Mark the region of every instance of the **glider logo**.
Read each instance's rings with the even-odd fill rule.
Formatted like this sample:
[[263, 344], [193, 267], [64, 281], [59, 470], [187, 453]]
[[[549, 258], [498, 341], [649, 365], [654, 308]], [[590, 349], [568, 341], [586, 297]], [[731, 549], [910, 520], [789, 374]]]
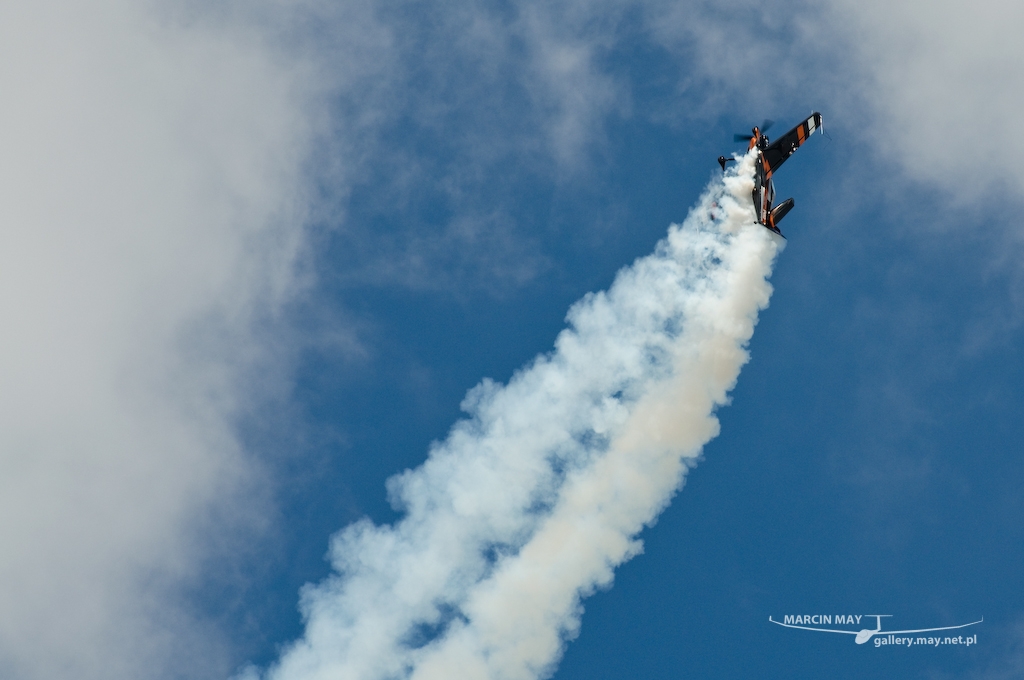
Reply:
[[[924, 633], [965, 628], [981, 623], [985, 619], [959, 625], [919, 629], [897, 630], [882, 630], [881, 619], [893, 615], [819, 615], [785, 615], [782, 621], [778, 621], [769, 616], [769, 621], [780, 626], [811, 631], [855, 635], [854, 642], [859, 645], [864, 644], [875, 637], [876, 648], [885, 644], [921, 645], [938, 646], [944, 644], [957, 644], [966, 645], [977, 644], [977, 635], [965, 637], [922, 636], [914, 638], [897, 636], [914, 633]], [[859, 630], [846, 630], [826, 628], [820, 626], [836, 624], [836, 625], [860, 625], [861, 618], [875, 618], [876, 628], [863, 628]]]

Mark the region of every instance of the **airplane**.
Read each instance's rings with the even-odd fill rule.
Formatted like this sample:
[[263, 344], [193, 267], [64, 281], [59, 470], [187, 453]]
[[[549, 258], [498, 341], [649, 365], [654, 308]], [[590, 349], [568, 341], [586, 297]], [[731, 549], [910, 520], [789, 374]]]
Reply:
[[932, 628], [909, 630], [881, 631], [881, 618], [893, 616], [872, 614], [865, 617], [876, 617], [876, 629], [863, 629], [859, 631], [828, 629], [791, 624], [775, 621], [769, 615], [769, 621], [781, 626], [813, 631], [849, 634], [855, 635], [855, 644], [864, 644], [876, 635], [905, 634], [957, 629], [977, 624], [983, 622], [983, 618], [978, 621], [960, 625]]
[[[816, 129], [824, 133], [821, 113], [813, 112], [809, 117], [772, 143], [764, 133], [774, 122], [766, 120], [761, 127], [753, 127], [751, 135], [734, 135], [735, 141], [749, 140], [748, 151], [755, 148], [759, 151], [755, 165], [755, 182], [752, 195], [758, 222], [773, 232], [784, 237], [777, 225], [794, 206], [792, 197], [773, 207], [775, 193], [772, 175], [810, 136]], [[719, 156], [718, 161], [724, 173], [726, 164], [737, 159]]]

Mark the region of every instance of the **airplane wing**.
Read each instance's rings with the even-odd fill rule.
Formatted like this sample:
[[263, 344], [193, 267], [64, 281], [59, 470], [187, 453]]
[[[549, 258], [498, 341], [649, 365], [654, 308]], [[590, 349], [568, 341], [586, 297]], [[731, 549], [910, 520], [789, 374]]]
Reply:
[[984, 619], [980, 619], [982, 620], [960, 625], [935, 628], [894, 631], [881, 631], [881, 635], [890, 634], [897, 634], [912, 633], [927, 632], [956, 629], [974, 625], [983, 622]]
[[784, 135], [773, 142], [763, 151], [763, 157], [766, 163], [769, 176], [805, 142], [814, 131], [822, 127], [821, 113], [813, 112], [810, 117], [796, 126]]
[[857, 635], [858, 631], [827, 629], [816, 627], [810, 627], [792, 624], [790, 624], [774, 621], [770, 615], [769, 621], [778, 625], [786, 627], [822, 632], [827, 632], [849, 634]]

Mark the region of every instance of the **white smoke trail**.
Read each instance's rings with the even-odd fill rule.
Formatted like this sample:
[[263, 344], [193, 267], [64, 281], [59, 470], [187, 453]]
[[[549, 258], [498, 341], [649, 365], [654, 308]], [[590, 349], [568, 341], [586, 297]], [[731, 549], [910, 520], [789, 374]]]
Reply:
[[397, 525], [378, 527], [364, 520], [336, 535], [330, 551], [338, 575], [304, 590], [301, 603], [307, 631], [266, 675], [269, 680], [382, 679], [386, 678], [524, 680], [547, 676], [580, 623], [581, 598], [612, 579], [614, 568], [642, 550], [637, 535], [667, 504], [704, 444], [719, 432], [713, 409], [724, 403], [748, 355], [744, 348], [772, 290], [767, 278], [780, 243], [755, 222], [751, 204], [753, 157], [747, 156], [736, 171], [712, 183], [683, 225], [673, 225], [655, 252], [621, 271], [608, 292], [588, 295], [568, 312], [569, 328], [558, 335], [555, 352], [538, 358], [503, 387], [486, 380], [470, 392], [462, 406], [472, 417], [456, 424], [445, 442], [435, 445], [426, 464], [389, 480], [391, 501], [407, 513]]

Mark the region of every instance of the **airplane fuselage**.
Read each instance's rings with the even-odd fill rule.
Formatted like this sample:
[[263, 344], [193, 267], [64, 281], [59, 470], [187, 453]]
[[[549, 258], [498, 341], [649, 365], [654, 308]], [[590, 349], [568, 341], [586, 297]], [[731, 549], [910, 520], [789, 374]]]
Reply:
[[[773, 143], [766, 137], [758, 127], [754, 127], [749, 139], [748, 152], [757, 148], [757, 157], [755, 165], [754, 187], [752, 193], [753, 204], [757, 221], [773, 232], [782, 235], [777, 225], [794, 206], [793, 198], [789, 198], [775, 206], [775, 190], [772, 178], [774, 171], [804, 143], [815, 130], [823, 130], [821, 114], [816, 112]], [[719, 162], [724, 169], [727, 159], [720, 157]]]

